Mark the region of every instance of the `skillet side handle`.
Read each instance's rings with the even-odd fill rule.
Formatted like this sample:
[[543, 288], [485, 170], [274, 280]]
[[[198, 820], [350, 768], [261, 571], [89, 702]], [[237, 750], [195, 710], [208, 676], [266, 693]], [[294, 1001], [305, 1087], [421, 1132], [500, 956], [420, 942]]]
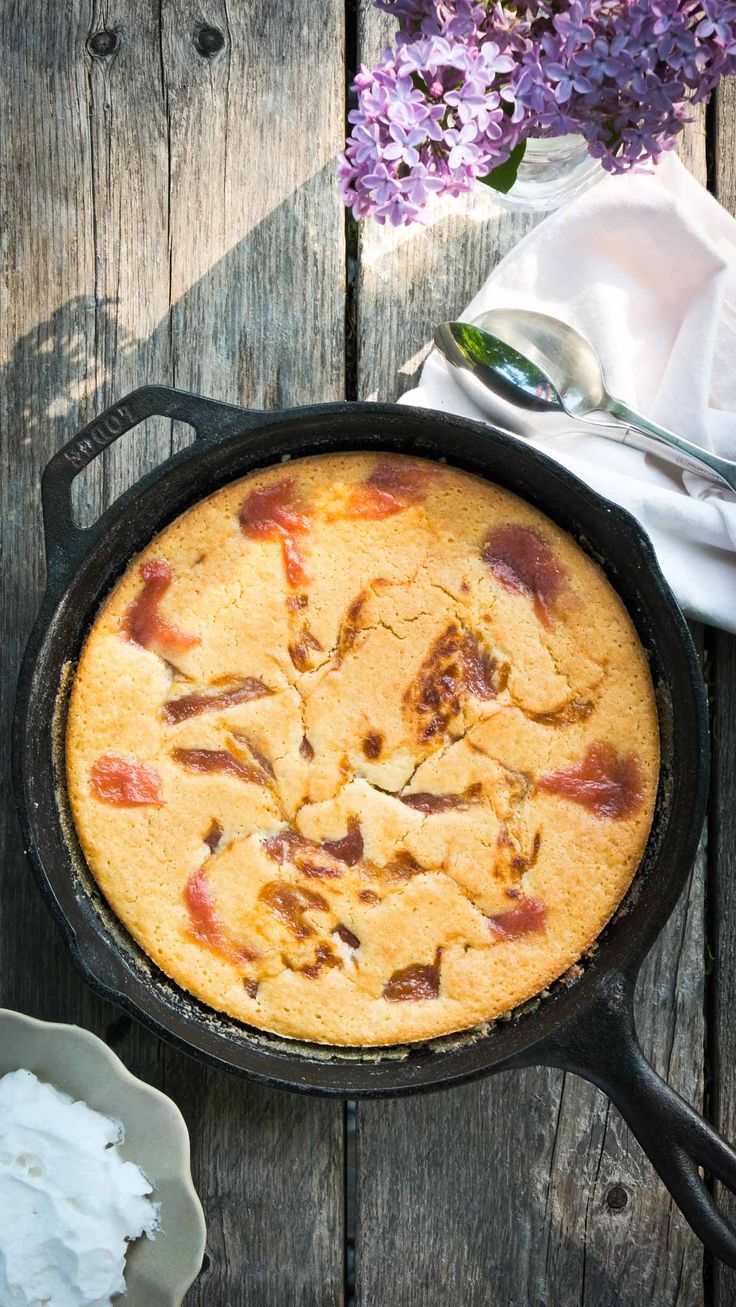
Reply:
[[736, 1229], [720, 1211], [699, 1170], [701, 1166], [736, 1194], [736, 1151], [656, 1073], [643, 1054], [636, 1035], [633, 1011], [635, 976], [617, 975], [600, 989], [570, 1031], [563, 1031], [545, 1046], [540, 1060], [584, 1077], [604, 1091], [618, 1109], [704, 1247], [729, 1266], [736, 1267]]
[[162, 416], [183, 421], [192, 426], [198, 439], [207, 442], [258, 425], [265, 420], [265, 415], [164, 386], [152, 385], [139, 388], [111, 406], [86, 426], [53, 456], [45, 468], [41, 484], [48, 587], [69, 576], [91, 528], [84, 530], [75, 525], [72, 508], [71, 487], [76, 476], [102, 452], [139, 423], [152, 416]]

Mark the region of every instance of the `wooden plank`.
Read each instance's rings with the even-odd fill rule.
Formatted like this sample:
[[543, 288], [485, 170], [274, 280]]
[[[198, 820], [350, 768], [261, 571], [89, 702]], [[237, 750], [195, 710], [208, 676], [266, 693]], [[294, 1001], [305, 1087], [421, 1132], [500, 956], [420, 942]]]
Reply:
[[[100, 273], [97, 240], [94, 139], [89, 115], [97, 74], [84, 50], [89, 30], [89, 8], [81, 5], [24, 15], [8, 4], [1, 9], [0, 119], [6, 127], [0, 159], [0, 190], [5, 208], [2, 220], [4, 302], [0, 314], [0, 432], [2, 563], [2, 739], [8, 740], [15, 674], [43, 583], [44, 568], [38, 491], [40, 472], [48, 458], [95, 410], [109, 353], [103, 344], [112, 334], [114, 311], [104, 303], [110, 290]], [[75, 974], [35, 887], [21, 850], [7, 777], [8, 749], [3, 750], [2, 820], [4, 857], [0, 875], [0, 1002], [38, 1016], [86, 1025], [122, 1048], [130, 1067], [156, 1083], [161, 1075], [159, 1045], [114, 1009], [96, 1000]], [[99, 499], [100, 473], [88, 489]], [[131, 96], [142, 95], [142, 83], [133, 81]]]
[[[268, 407], [343, 397], [344, 285], [343, 220], [332, 163], [341, 138], [343, 107], [343, 11], [337, 0], [316, 7], [304, 0], [269, 6], [250, 3], [210, 5], [206, 22], [226, 37], [223, 51], [207, 59], [196, 53], [191, 36], [203, 24], [199, 5], [183, 0], [166, 6], [162, 45], [170, 150], [170, 314], [158, 329], [171, 335], [175, 384], [248, 405]], [[193, 1134], [195, 1178], [208, 1213], [211, 1266], [190, 1298], [191, 1304], [240, 1303], [255, 1307], [291, 1302], [321, 1307], [343, 1300], [343, 1105], [264, 1091], [212, 1074], [167, 1049], [165, 1086], [183, 1109]]]
[[[736, 815], [734, 807], [734, 778], [736, 774], [736, 637], [713, 631], [711, 645], [713, 779], [711, 791], [711, 842], [708, 927], [708, 942], [712, 958], [712, 971], [708, 988], [709, 1008], [710, 1115], [716, 1127], [732, 1141], [736, 1140], [736, 1024], [733, 1017], [736, 1010]], [[716, 198], [736, 217], [736, 84], [730, 79], [722, 83], [715, 98], [711, 150], [713, 161], [712, 183]], [[730, 1307], [736, 1300], [736, 1272], [714, 1263], [713, 1274], [713, 1307]], [[717, 1186], [719, 1201], [736, 1224], [736, 1199], [721, 1186]]]
[[[43, 573], [39, 534], [38, 475], [49, 455], [107, 400], [146, 380], [168, 381], [253, 404], [340, 398], [343, 392], [343, 221], [331, 161], [341, 141], [343, 116], [343, 4], [328, 0], [317, 10], [306, 0], [271, 6], [221, 0], [207, 9], [208, 37], [198, 35], [206, 22], [198, 4], [172, 0], [155, 7], [136, 0], [88, 5], [74, 0], [62, 8], [6, 5], [2, 13], [2, 122], [15, 124], [2, 155], [2, 195], [8, 207], [1, 226], [7, 303], [0, 327], [2, 455], [4, 726], [21, 645], [36, 606]], [[36, 1014], [81, 1023], [109, 1036], [132, 1070], [165, 1087], [182, 1105], [192, 1134], [194, 1172], [209, 1220], [209, 1265], [186, 1301], [266, 1307], [289, 1301], [324, 1307], [343, 1301], [343, 1106], [267, 1092], [206, 1070], [168, 1049], [88, 992], [72, 971], [25, 867], [4, 786], [2, 812], [9, 829], [0, 894], [0, 1001]], [[170, 425], [152, 421], [99, 461], [78, 494], [78, 509], [88, 519], [172, 447]], [[102, 28], [115, 34], [114, 48], [92, 57], [84, 43]]]
[[[631, 1307], [649, 1299], [660, 1307], [693, 1307], [702, 1302], [702, 1251], [619, 1117], [600, 1093], [573, 1076], [534, 1070], [500, 1076], [447, 1093], [398, 1102], [358, 1105], [357, 1123], [356, 1301], [359, 1307], [432, 1307], [453, 1300], [467, 1307], [567, 1307], [572, 1301], [595, 1307]], [[360, 234], [361, 259], [357, 293], [358, 396], [392, 399], [414, 384], [437, 322], [461, 310], [496, 263], [535, 221], [475, 198], [446, 208], [432, 227], [398, 232], [365, 225]], [[639, 984], [638, 1023], [644, 1049], [675, 1087], [696, 1105], [702, 1101], [703, 1019], [703, 860], [701, 856], [689, 890], [647, 962]], [[384, 45], [391, 27], [363, 0], [359, 12], [360, 59], [369, 63]], [[685, 153], [697, 175], [706, 176], [703, 118], [690, 130]]]
[[208, 22], [227, 37], [225, 49], [208, 61], [195, 53], [190, 36], [202, 23], [200, 6], [192, 0], [174, 0], [166, 6], [163, 43], [171, 150], [171, 328], [176, 384], [256, 407], [278, 407], [344, 397], [344, 212], [338, 196], [335, 156], [344, 139], [344, 17], [342, 1], [285, 0], [277, 5], [263, 5], [254, 0], [209, 5]]
[[[711, 847], [709, 891], [709, 928], [708, 941], [712, 962], [709, 990], [709, 1033], [710, 1115], [717, 1129], [732, 1141], [736, 1140], [736, 1031], [733, 1024], [736, 1007], [736, 821], [734, 817], [733, 789], [736, 772], [736, 638], [721, 632], [714, 634], [712, 651], [713, 739], [713, 775], [711, 795]], [[736, 1300], [736, 1272], [716, 1263], [713, 1269], [714, 1307], [730, 1307]], [[736, 1200], [723, 1186], [717, 1185], [720, 1205], [736, 1225]]]

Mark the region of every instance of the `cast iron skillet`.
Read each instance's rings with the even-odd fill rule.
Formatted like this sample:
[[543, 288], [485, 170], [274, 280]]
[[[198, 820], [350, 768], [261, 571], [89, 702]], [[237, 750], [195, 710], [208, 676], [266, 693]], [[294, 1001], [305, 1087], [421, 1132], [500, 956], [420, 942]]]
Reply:
[[[161, 1035], [203, 1060], [274, 1087], [348, 1097], [391, 1095], [451, 1085], [499, 1069], [545, 1064], [571, 1070], [600, 1086], [618, 1106], [698, 1236], [715, 1255], [736, 1267], [736, 1231], [718, 1211], [698, 1166], [736, 1190], [736, 1152], [654, 1072], [642, 1054], [634, 1030], [633, 993], [639, 966], [675, 904], [691, 868], [704, 815], [708, 769], [707, 709], [699, 665], [683, 618], [657, 566], [651, 544], [633, 519], [531, 447], [479, 423], [413, 408], [367, 404], [331, 404], [277, 413], [252, 412], [163, 387], [144, 387], [110, 408], [50, 460], [42, 480], [48, 587], [22, 666], [14, 727], [14, 777], [22, 824], [34, 870], [75, 962], [94, 989], [122, 1005]], [[650, 660], [658, 700], [662, 746], [662, 771], [653, 830], [632, 888], [574, 984], [558, 982], [544, 997], [488, 1029], [391, 1050], [336, 1050], [270, 1036], [220, 1015], [190, 997], [157, 971], [120, 926], [96, 890], [75, 838], [65, 795], [63, 753], [66, 694], [70, 673], [100, 602], [136, 552], [193, 501], [253, 469], [299, 455], [350, 449], [394, 450], [444, 460], [506, 486], [546, 512], [599, 560], [629, 609]], [[198, 440], [124, 494], [94, 526], [81, 531], [73, 522], [70, 491], [74, 478], [97, 454], [138, 422], [157, 413], [192, 424]]]

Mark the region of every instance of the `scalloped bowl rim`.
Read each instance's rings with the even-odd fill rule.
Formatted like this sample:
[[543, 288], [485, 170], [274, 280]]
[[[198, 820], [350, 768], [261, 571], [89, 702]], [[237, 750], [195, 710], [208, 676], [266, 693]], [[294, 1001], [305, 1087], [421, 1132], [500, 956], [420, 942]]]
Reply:
[[[161, 1203], [161, 1228], [152, 1242], [143, 1237], [131, 1245], [126, 1260], [127, 1294], [114, 1299], [122, 1307], [179, 1307], [185, 1294], [200, 1272], [206, 1241], [206, 1227], [202, 1207], [191, 1178], [189, 1133], [180, 1109], [166, 1094], [135, 1076], [100, 1038], [80, 1026], [43, 1020], [0, 1007], [0, 1076], [22, 1067], [107, 1116], [122, 1120], [126, 1134], [120, 1150], [126, 1159], [136, 1162], [154, 1187], [153, 1199]], [[173, 1224], [167, 1228], [168, 1214]], [[97, 1073], [89, 1077], [90, 1067]], [[21, 1054], [25, 1045], [28, 1055]]]

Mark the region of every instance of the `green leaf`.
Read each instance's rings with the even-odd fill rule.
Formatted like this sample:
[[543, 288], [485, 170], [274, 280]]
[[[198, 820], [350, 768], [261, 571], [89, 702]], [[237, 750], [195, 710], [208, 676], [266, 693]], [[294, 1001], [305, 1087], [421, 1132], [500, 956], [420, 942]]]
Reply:
[[487, 176], [476, 179], [485, 185], [503, 194], [508, 193], [517, 179], [518, 171], [525, 154], [526, 146], [525, 139], [517, 145], [511, 153], [506, 161], [495, 168]]
[[604, 120], [602, 125], [606, 133], [606, 137], [605, 144], [607, 148], [611, 150], [618, 149], [620, 145], [620, 139], [616, 132], [613, 118], [609, 116]]

